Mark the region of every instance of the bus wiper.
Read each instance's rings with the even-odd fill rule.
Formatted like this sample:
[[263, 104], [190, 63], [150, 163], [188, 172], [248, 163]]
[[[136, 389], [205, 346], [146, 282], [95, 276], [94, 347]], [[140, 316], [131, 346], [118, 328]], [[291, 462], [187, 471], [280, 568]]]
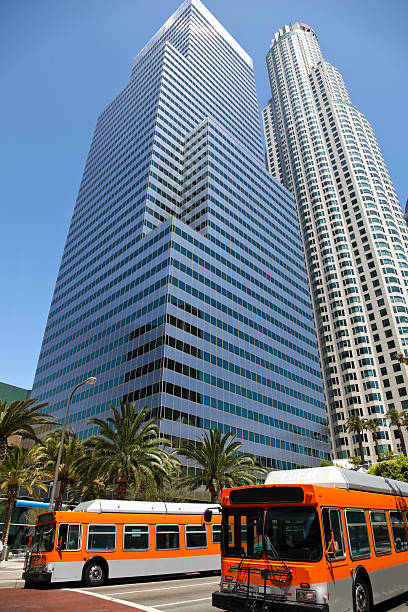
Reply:
[[244, 547], [241, 547], [241, 560], [238, 566], [238, 574], [241, 570], [242, 564], [245, 558], [246, 560], [247, 556], [247, 555], [246, 551]]
[[[291, 571], [285, 563], [279, 556], [279, 554], [276, 548], [272, 542], [269, 536], [265, 533], [264, 532], [264, 537], [266, 541], [267, 541], [272, 552], [275, 556], [276, 560], [277, 560], [282, 564], [285, 569], [287, 574], [291, 577], [292, 576], [292, 572]], [[266, 549], [267, 551], [267, 547], [265, 547]]]

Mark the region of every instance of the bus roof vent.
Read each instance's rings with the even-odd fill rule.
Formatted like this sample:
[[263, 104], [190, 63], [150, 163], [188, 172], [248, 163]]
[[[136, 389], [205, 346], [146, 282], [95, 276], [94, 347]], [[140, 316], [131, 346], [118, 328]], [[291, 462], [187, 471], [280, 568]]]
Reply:
[[176, 503], [156, 502], [140, 501], [118, 500], [109, 500], [98, 499], [79, 503], [73, 510], [77, 512], [114, 513], [129, 513], [152, 514], [182, 514], [201, 515], [207, 508], [211, 508], [215, 514], [216, 510], [214, 504], [192, 503]]
[[289, 470], [275, 471], [270, 472], [266, 477], [265, 482], [266, 485], [280, 484], [307, 484], [338, 488], [404, 496], [408, 496], [408, 483], [391, 479], [384, 478], [364, 473], [333, 466], [321, 467]]

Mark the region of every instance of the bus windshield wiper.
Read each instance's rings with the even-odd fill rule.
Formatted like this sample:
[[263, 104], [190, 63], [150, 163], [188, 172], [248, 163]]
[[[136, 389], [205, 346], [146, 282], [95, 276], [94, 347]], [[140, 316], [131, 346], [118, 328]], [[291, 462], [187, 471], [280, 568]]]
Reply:
[[[269, 536], [265, 533], [264, 532], [264, 537], [266, 541], [267, 541], [272, 552], [275, 556], [276, 560], [278, 560], [284, 567], [288, 575], [292, 575], [291, 571], [285, 563], [280, 557], [278, 552], [276, 548], [272, 542]], [[265, 546], [266, 551], [267, 551], [267, 547]]]

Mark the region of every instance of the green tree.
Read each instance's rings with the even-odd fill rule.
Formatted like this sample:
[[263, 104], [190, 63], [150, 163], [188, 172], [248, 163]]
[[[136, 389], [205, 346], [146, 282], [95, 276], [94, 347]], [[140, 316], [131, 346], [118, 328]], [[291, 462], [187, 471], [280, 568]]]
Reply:
[[87, 422], [100, 428], [98, 435], [92, 437], [84, 443], [86, 456], [82, 463], [81, 471], [83, 475], [91, 474], [95, 477], [101, 477], [108, 481], [117, 483], [115, 495], [117, 499], [125, 499], [129, 486], [133, 485], [138, 489], [149, 479], [155, 482], [166, 479], [167, 475], [173, 470], [176, 459], [163, 448], [171, 445], [170, 441], [159, 437], [158, 418], [152, 417], [150, 409], [142, 408], [138, 413], [135, 406], [128, 403], [121, 402], [119, 409], [111, 405], [112, 415], [105, 420], [93, 417]]
[[7, 440], [11, 435], [20, 434], [33, 440], [38, 441], [35, 428], [40, 425], [48, 425], [54, 423], [49, 415], [40, 412], [49, 404], [45, 403], [36, 404], [37, 399], [29, 399], [27, 400], [16, 400], [9, 403], [0, 399], [0, 466], [6, 458], [8, 448], [7, 444]]
[[367, 419], [365, 422], [365, 429], [371, 432], [374, 442], [375, 446], [375, 450], [377, 457], [377, 461], [381, 461], [381, 452], [379, 448], [379, 432], [380, 428], [377, 419]]
[[105, 480], [102, 476], [95, 476], [86, 469], [86, 473], [82, 468], [82, 458], [78, 465], [77, 476], [76, 480], [71, 483], [69, 487], [69, 499], [70, 503], [78, 503], [95, 499], [112, 497], [113, 489], [112, 485], [107, 484]]
[[363, 437], [363, 433], [366, 428], [366, 420], [357, 415], [353, 415], [347, 418], [346, 425], [346, 430], [352, 433], [356, 434], [358, 442], [361, 461], [363, 464], [364, 460]]
[[391, 460], [383, 461], [374, 465], [369, 467], [369, 473], [385, 478], [389, 478], [406, 482], [408, 482], [408, 458], [400, 454], [396, 459]]
[[211, 496], [211, 503], [216, 503], [223, 488], [255, 484], [261, 474], [265, 473], [269, 470], [256, 463], [254, 455], [241, 452], [242, 444], [235, 440], [236, 436], [231, 433], [223, 434], [216, 429], [203, 432], [201, 440], [197, 442], [190, 441], [178, 449], [178, 453], [193, 462], [188, 467], [198, 467], [203, 472], [186, 476], [181, 480], [185, 485], [194, 489], [204, 484]]
[[399, 434], [399, 438], [401, 446], [402, 452], [406, 457], [407, 451], [404, 438], [403, 436], [402, 427], [407, 427], [408, 423], [408, 417], [406, 411], [398, 412], [396, 408], [390, 408], [385, 415], [385, 418], [394, 426], [396, 426]]
[[47, 487], [41, 482], [41, 474], [38, 466], [27, 463], [27, 454], [22, 447], [13, 446], [9, 450], [5, 459], [0, 467], [0, 489], [6, 492], [7, 500], [7, 506], [5, 515], [2, 539], [3, 545], [7, 545], [13, 508], [17, 498], [19, 487], [24, 487], [32, 496], [36, 489], [42, 489], [46, 491]]
[[[58, 475], [58, 479], [60, 483], [60, 489], [55, 501], [55, 510], [61, 510], [63, 497], [69, 485], [77, 481], [79, 477], [78, 470], [78, 466], [84, 454], [83, 446], [82, 442], [78, 440], [76, 433], [72, 431], [65, 432], [61, 460]], [[62, 432], [60, 429], [47, 434], [44, 438], [32, 447], [29, 452], [34, 462], [41, 464], [47, 474], [48, 478], [53, 478], [54, 471], [60, 445]]]
[[408, 365], [408, 357], [401, 353], [396, 353], [392, 355], [392, 359], [396, 360], [403, 364]]

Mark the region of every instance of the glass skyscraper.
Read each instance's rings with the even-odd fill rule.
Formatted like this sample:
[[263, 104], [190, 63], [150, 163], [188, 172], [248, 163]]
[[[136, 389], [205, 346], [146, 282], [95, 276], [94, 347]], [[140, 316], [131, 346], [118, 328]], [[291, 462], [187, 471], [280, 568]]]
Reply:
[[123, 399], [153, 408], [161, 418], [161, 432], [175, 440], [199, 438], [203, 427], [236, 433], [246, 450], [255, 453], [266, 466], [285, 468], [314, 465], [330, 456], [327, 422], [314, 326], [294, 198], [266, 171], [251, 59], [198, 0], [186, 0], [136, 57], [128, 84], [99, 117], [86, 164], [58, 276], [31, 396], [50, 401], [54, 414], [61, 415], [72, 386], [92, 375], [98, 378], [94, 387], [83, 386], [74, 397], [69, 423], [83, 440], [96, 431], [86, 424], [90, 415], [107, 416], [113, 403]]
[[[359, 454], [356, 436], [348, 432], [346, 426], [348, 417], [355, 415], [378, 422], [380, 450], [400, 451], [398, 431], [384, 418], [389, 408], [408, 409], [408, 369], [393, 359], [395, 352], [408, 352], [408, 233], [404, 218], [371, 125], [361, 111], [353, 105], [341, 74], [322, 54], [316, 34], [307, 24], [297, 23], [283, 28], [276, 33], [266, 58], [272, 94], [270, 102], [263, 112], [268, 168], [296, 197], [301, 224], [315, 315], [335, 456], [340, 459]], [[376, 444], [371, 433], [364, 431], [364, 451], [368, 462], [377, 462]]]

